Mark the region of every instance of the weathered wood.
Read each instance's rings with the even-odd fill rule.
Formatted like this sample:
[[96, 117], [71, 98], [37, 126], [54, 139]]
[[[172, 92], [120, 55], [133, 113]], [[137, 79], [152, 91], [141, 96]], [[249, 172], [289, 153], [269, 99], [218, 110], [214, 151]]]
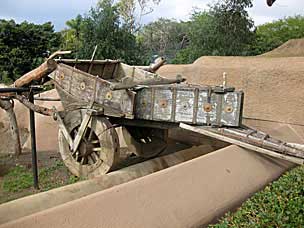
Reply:
[[40, 114], [48, 116], [52, 116], [54, 114], [54, 110], [44, 107], [36, 105], [35, 105], [28, 100], [25, 96], [19, 95], [17, 95], [14, 97], [28, 108]]
[[91, 60], [88, 71], [86, 72], [91, 73], [92, 68], [93, 66], [93, 62], [95, 58], [96, 53], [98, 46], [99, 45], [96, 45], [93, 52], [91, 59]]
[[57, 111], [56, 113], [56, 118], [58, 125], [59, 128], [63, 136], [68, 144], [70, 148], [73, 148], [73, 140], [64, 123], [59, 113]]
[[14, 86], [17, 87], [22, 87], [26, 85], [27, 85], [33, 81], [37, 81], [41, 79], [49, 74], [56, 69], [57, 65], [56, 61], [52, 59], [48, 59], [48, 60], [35, 69], [27, 73], [15, 81]]
[[35, 97], [34, 100], [45, 101], [61, 101], [61, 99], [59, 98], [45, 97]]
[[243, 97], [243, 93], [240, 91], [227, 90], [209, 86], [187, 85], [182, 84], [178, 85], [173, 85], [151, 86], [137, 91], [135, 106], [135, 115], [136, 119], [140, 119], [171, 122], [181, 122], [201, 125], [224, 126], [231, 126], [238, 127], [241, 123]]
[[73, 143], [72, 151], [75, 152], [78, 150], [79, 145], [84, 133], [87, 128], [88, 124], [91, 119], [92, 113], [88, 111], [87, 111], [84, 116], [82, 120], [81, 124], [78, 130], [77, 135], [76, 135], [74, 140]]
[[154, 73], [162, 66], [166, 63], [166, 59], [162, 58], [160, 58], [158, 62], [157, 60], [156, 63], [152, 64], [149, 66], [135, 66], [138, 68], [149, 72]]
[[122, 83], [118, 83], [114, 84], [114, 83], [110, 86], [111, 90], [116, 90], [129, 89], [133, 88], [137, 86], [146, 85], [162, 85], [169, 84], [180, 83], [185, 81], [185, 79], [181, 77], [177, 77], [176, 79], [170, 79], [159, 77], [151, 78], [144, 80], [136, 81], [129, 77], [125, 77]]
[[[84, 134], [77, 151], [73, 152], [68, 142], [61, 129], [60, 128], [58, 141], [59, 143], [59, 151], [65, 164], [74, 175], [85, 177], [93, 177], [107, 173], [119, 159], [119, 141], [117, 133], [107, 118], [95, 116], [93, 116], [88, 123], [87, 133]], [[75, 137], [85, 114], [85, 110], [75, 110], [77, 111], [68, 112], [64, 117], [63, 121], [68, 133], [71, 137], [72, 141]]]
[[[134, 118], [133, 114], [134, 106], [135, 92], [123, 90], [112, 91], [110, 88], [111, 82], [108, 81], [101, 78], [76, 69], [68, 65], [60, 63], [55, 71], [50, 76], [54, 81], [63, 105], [65, 109], [72, 105], [71, 103], [79, 104], [83, 108], [92, 108], [93, 106], [99, 111], [103, 111], [105, 115], [111, 116], [122, 117], [133, 119]], [[113, 67], [112, 72], [113, 74], [114, 69]]]
[[10, 122], [12, 139], [15, 144], [14, 149], [14, 154], [17, 156], [19, 156], [22, 152], [20, 138], [19, 130], [17, 121], [15, 113], [13, 107], [13, 103], [12, 103], [8, 100], [1, 100], [0, 98], [0, 107], [5, 110], [9, 118]]
[[181, 128], [201, 134], [216, 139], [233, 144], [237, 145], [244, 148], [258, 152], [264, 154], [277, 158], [278, 158], [292, 162], [300, 165], [304, 164], [304, 159], [299, 158], [283, 154], [257, 146], [229, 137], [222, 135], [219, 134], [206, 129], [204, 129], [204, 127], [191, 126], [186, 124], [181, 123], [180, 126]]
[[48, 60], [51, 59], [53, 59], [59, 55], [70, 54], [73, 52], [69, 51], [63, 51], [59, 50], [51, 54], [48, 58]]

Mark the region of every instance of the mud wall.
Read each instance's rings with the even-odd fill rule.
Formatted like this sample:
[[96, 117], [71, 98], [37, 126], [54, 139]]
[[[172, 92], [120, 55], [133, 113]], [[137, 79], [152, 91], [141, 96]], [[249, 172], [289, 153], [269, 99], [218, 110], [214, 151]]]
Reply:
[[[37, 149], [40, 151], [52, 151], [57, 150], [57, 144], [58, 146], [57, 138], [57, 134], [58, 130], [56, 122], [50, 117], [44, 116], [39, 114], [35, 114], [36, 131], [37, 141]], [[27, 108], [17, 101], [15, 101], [14, 111], [15, 111], [20, 132], [21, 140], [23, 146], [23, 150], [29, 150], [31, 145], [30, 139], [29, 128], [29, 111]], [[0, 135], [2, 142], [0, 145], [0, 153], [12, 153], [14, 144], [11, 140], [10, 124], [8, 121], [7, 115], [5, 111], [0, 108]], [[35, 101], [35, 104], [43, 106], [50, 108], [55, 107], [60, 110], [61, 108], [61, 102], [57, 102]], [[54, 98], [59, 97], [54, 89], [43, 93], [39, 96], [44, 97], [52, 97]]]
[[272, 57], [201, 57], [192, 64], [186, 65], [166, 65], [160, 68], [158, 73], [164, 76], [174, 78], [178, 73], [185, 77], [189, 83], [213, 85], [217, 85], [222, 84], [223, 78], [223, 72], [227, 72], [227, 82], [229, 86], [233, 86], [245, 92], [244, 116], [253, 119], [265, 120], [291, 124], [304, 125], [304, 99], [302, 99], [304, 92], [304, 57], [270, 58]]

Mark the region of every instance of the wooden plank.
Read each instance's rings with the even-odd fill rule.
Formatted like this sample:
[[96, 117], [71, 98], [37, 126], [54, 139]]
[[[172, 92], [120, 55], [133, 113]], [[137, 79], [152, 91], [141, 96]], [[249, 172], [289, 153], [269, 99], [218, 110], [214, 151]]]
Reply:
[[192, 126], [185, 124], [181, 123], [179, 126], [184, 129], [191, 131], [210, 137], [223, 141], [240, 146], [241, 147], [251, 150], [277, 158], [278, 158], [292, 162], [300, 165], [304, 164], [304, 160], [299, 158], [297, 158], [290, 156], [285, 155], [266, 149], [252, 145], [248, 143], [247, 143], [225, 136], [209, 131], [203, 127]]
[[73, 143], [72, 151], [75, 152], [77, 151], [79, 145], [85, 131], [86, 130], [90, 120], [91, 120], [92, 113], [89, 111], [88, 110], [85, 114], [85, 115], [82, 121], [76, 136]]
[[33, 81], [36, 81], [41, 79], [49, 74], [56, 69], [57, 65], [55, 60], [49, 59], [48, 60], [35, 69], [27, 73], [15, 81], [14, 85], [16, 86], [14, 87], [21, 87], [26, 85]]

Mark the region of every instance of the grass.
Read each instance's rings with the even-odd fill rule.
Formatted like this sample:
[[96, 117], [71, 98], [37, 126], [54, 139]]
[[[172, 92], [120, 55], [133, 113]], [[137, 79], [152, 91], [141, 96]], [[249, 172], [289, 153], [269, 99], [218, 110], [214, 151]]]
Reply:
[[243, 227], [266, 228], [266, 227], [297, 228], [304, 227], [304, 165], [303, 165], [288, 172], [276, 181], [269, 185], [262, 191], [255, 194], [248, 200], [234, 213], [228, 213], [222, 218], [218, 224], [209, 225], [209, 228]]
[[39, 169], [39, 190], [33, 189], [33, 178], [31, 169], [18, 165], [10, 169], [8, 173], [3, 177], [1, 182], [0, 197], [0, 203], [2, 203], [21, 197], [39, 192], [45, 191], [62, 186], [70, 184], [77, 182], [83, 179], [71, 175], [61, 160], [59, 160], [49, 167], [43, 167]]

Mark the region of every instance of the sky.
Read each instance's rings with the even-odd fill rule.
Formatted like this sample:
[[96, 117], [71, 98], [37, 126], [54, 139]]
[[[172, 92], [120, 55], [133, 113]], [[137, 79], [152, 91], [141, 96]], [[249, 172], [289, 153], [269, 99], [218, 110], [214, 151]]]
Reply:
[[[34, 0], [0, 0], [0, 19], [13, 19], [19, 23], [25, 20], [29, 22], [38, 23], [39, 24], [50, 21], [55, 25], [56, 32], [66, 27], [65, 24], [66, 21], [75, 17], [79, 14], [83, 15], [85, 13], [93, 6], [95, 5], [98, 0], [54, 0], [50, 1]], [[253, 0], [254, 7], [249, 10], [249, 13], [257, 25], [290, 16], [299, 15], [299, 14], [304, 15], [304, 0], [277, 0], [271, 8], [266, 5], [266, 0]], [[153, 12], [143, 18], [143, 23], [148, 23], [155, 20], [160, 17], [179, 20], [188, 20], [194, 8], [207, 9], [209, 4], [213, 3], [216, 0], [162, 0], [160, 4], [156, 6]]]

